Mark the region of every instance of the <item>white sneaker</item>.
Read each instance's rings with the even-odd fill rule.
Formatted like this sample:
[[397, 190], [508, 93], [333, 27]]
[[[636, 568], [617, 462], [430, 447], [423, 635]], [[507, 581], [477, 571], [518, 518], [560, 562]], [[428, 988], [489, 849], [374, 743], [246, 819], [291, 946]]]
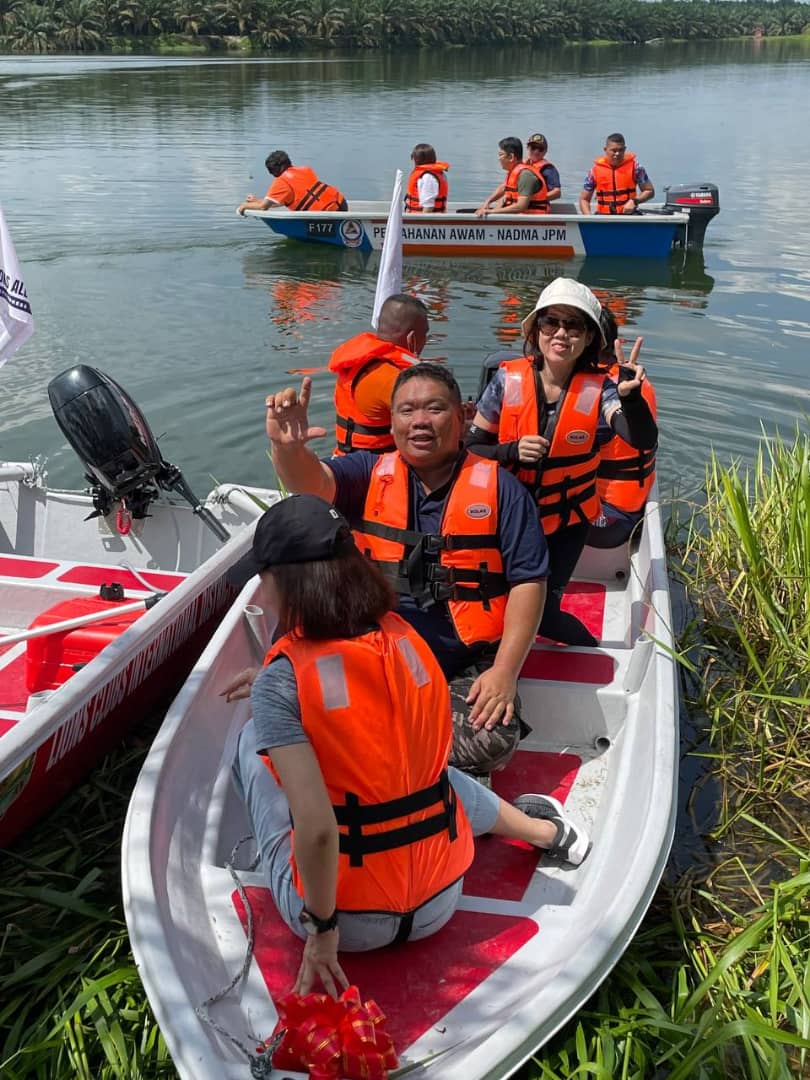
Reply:
[[541, 849], [546, 857], [561, 864], [575, 867], [581, 865], [590, 851], [592, 845], [585, 829], [567, 816], [561, 803], [551, 796], [527, 793], [515, 799], [513, 805], [531, 818], [550, 821], [556, 826], [557, 836], [550, 847]]

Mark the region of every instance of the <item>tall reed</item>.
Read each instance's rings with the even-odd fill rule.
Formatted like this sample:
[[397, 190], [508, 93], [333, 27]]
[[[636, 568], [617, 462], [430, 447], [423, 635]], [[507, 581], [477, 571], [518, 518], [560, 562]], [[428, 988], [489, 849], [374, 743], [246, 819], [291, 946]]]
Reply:
[[686, 697], [693, 725], [704, 724], [703, 773], [721, 797], [704, 864], [667, 878], [637, 938], [585, 1010], [522, 1072], [526, 1080], [581, 1077], [671, 1080], [766, 1080], [810, 1076], [810, 739], [810, 440], [798, 429], [791, 441], [763, 437], [753, 467], [723, 466], [713, 453], [706, 474], [705, 497], [676, 532], [671, 561], [690, 598], [694, 617], [680, 634], [679, 645], [687, 667]]

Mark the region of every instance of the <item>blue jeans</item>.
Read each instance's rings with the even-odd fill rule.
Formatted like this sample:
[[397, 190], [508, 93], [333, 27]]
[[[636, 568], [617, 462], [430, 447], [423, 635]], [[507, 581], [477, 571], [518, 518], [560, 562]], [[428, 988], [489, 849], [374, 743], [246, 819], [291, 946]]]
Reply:
[[[240, 734], [233, 770], [235, 785], [246, 806], [261, 858], [261, 867], [282, 919], [297, 936], [305, 938], [306, 934], [298, 919], [303, 907], [303, 900], [294, 886], [290, 864], [291, 846], [291, 827], [289, 805], [282, 788], [277, 784], [256, 752], [256, 739], [253, 721], [249, 720]], [[347, 951], [364, 951], [388, 945], [397, 937], [402, 919], [395, 915], [341, 912], [339, 916], [340, 948]], [[474, 836], [490, 832], [497, 818], [499, 797], [472, 778], [450, 766], [447, 773], [471, 825]], [[433, 934], [446, 924], [458, 906], [464, 882], [458, 881], [424, 904], [415, 911], [408, 940], [416, 940]]]

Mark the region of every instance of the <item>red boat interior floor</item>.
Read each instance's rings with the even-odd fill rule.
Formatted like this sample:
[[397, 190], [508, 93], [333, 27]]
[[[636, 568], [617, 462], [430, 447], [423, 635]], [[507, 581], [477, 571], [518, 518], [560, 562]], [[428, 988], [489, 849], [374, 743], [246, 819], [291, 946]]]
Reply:
[[520, 674], [522, 679], [567, 681], [605, 687], [612, 682], [617, 664], [614, 658], [603, 653], [586, 653], [567, 650], [541, 651], [533, 649], [527, 657]]
[[[387, 1028], [400, 1052], [409, 1046], [539, 931], [534, 919], [459, 910], [441, 931], [426, 939], [367, 953], [341, 953], [341, 962], [350, 981], [358, 985], [364, 998], [374, 998], [387, 1016]], [[465, 877], [465, 894], [511, 900], [522, 899], [541, 853], [528, 845], [498, 837], [483, 837], [476, 841], [476, 859]], [[292, 988], [300, 960], [301, 944], [279, 917], [268, 888], [250, 887], [247, 891], [256, 929], [255, 957], [272, 998], [277, 999]], [[548, 792], [564, 802], [570, 792], [582, 760], [573, 754], [518, 751], [507, 768], [495, 775], [493, 787], [501, 797], [510, 801], [523, 792]], [[236, 890], [231, 898], [242, 925], [246, 926], [245, 912]]]
[[[602, 583], [576, 581], [568, 583], [561, 605], [561, 609], [577, 617], [598, 640], [602, 639], [606, 598], [606, 588]], [[538, 635], [538, 641], [550, 640]]]
[[[477, 838], [475, 858], [464, 879], [464, 894], [520, 901], [524, 896], [541, 854], [539, 850], [522, 841], [493, 836]], [[505, 801], [512, 802], [519, 794], [530, 793], [548, 794], [565, 803], [582, 761], [576, 754], [518, 751], [505, 769], [493, 775], [493, 788]]]
[[[539, 925], [530, 918], [459, 911], [443, 929], [427, 939], [365, 953], [341, 953], [341, 964], [351, 983], [358, 985], [363, 1000], [374, 999], [387, 1017], [386, 1028], [399, 1052], [408, 1047], [537, 933]], [[300, 962], [302, 943], [280, 919], [268, 889], [252, 887], [246, 889], [256, 928], [254, 956], [274, 1001], [292, 989]], [[244, 929], [247, 922], [239, 893], [233, 892], [232, 901]], [[262, 1038], [269, 1032], [256, 1032]]]

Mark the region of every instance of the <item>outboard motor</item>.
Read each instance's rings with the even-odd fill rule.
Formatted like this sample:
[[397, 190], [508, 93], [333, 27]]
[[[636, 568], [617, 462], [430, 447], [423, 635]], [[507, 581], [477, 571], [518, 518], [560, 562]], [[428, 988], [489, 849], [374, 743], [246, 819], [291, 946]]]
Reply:
[[697, 183], [684, 185], [672, 185], [665, 188], [665, 200], [664, 209], [669, 211], [688, 212], [689, 222], [684, 235], [679, 237], [679, 246], [691, 249], [702, 249], [707, 226], [710, 220], [719, 213], [719, 191], [716, 185], [708, 183]]
[[178, 468], [163, 459], [149, 425], [138, 407], [122, 387], [106, 374], [88, 365], [78, 365], [63, 372], [48, 383], [48, 394], [55, 418], [66, 439], [84, 464], [95, 511], [91, 516], [107, 516], [118, 504], [136, 519], [147, 517], [149, 505], [159, 494], [159, 489], [176, 492], [192, 505], [194, 511], [221, 541], [229, 540], [229, 533], [195, 496]]

